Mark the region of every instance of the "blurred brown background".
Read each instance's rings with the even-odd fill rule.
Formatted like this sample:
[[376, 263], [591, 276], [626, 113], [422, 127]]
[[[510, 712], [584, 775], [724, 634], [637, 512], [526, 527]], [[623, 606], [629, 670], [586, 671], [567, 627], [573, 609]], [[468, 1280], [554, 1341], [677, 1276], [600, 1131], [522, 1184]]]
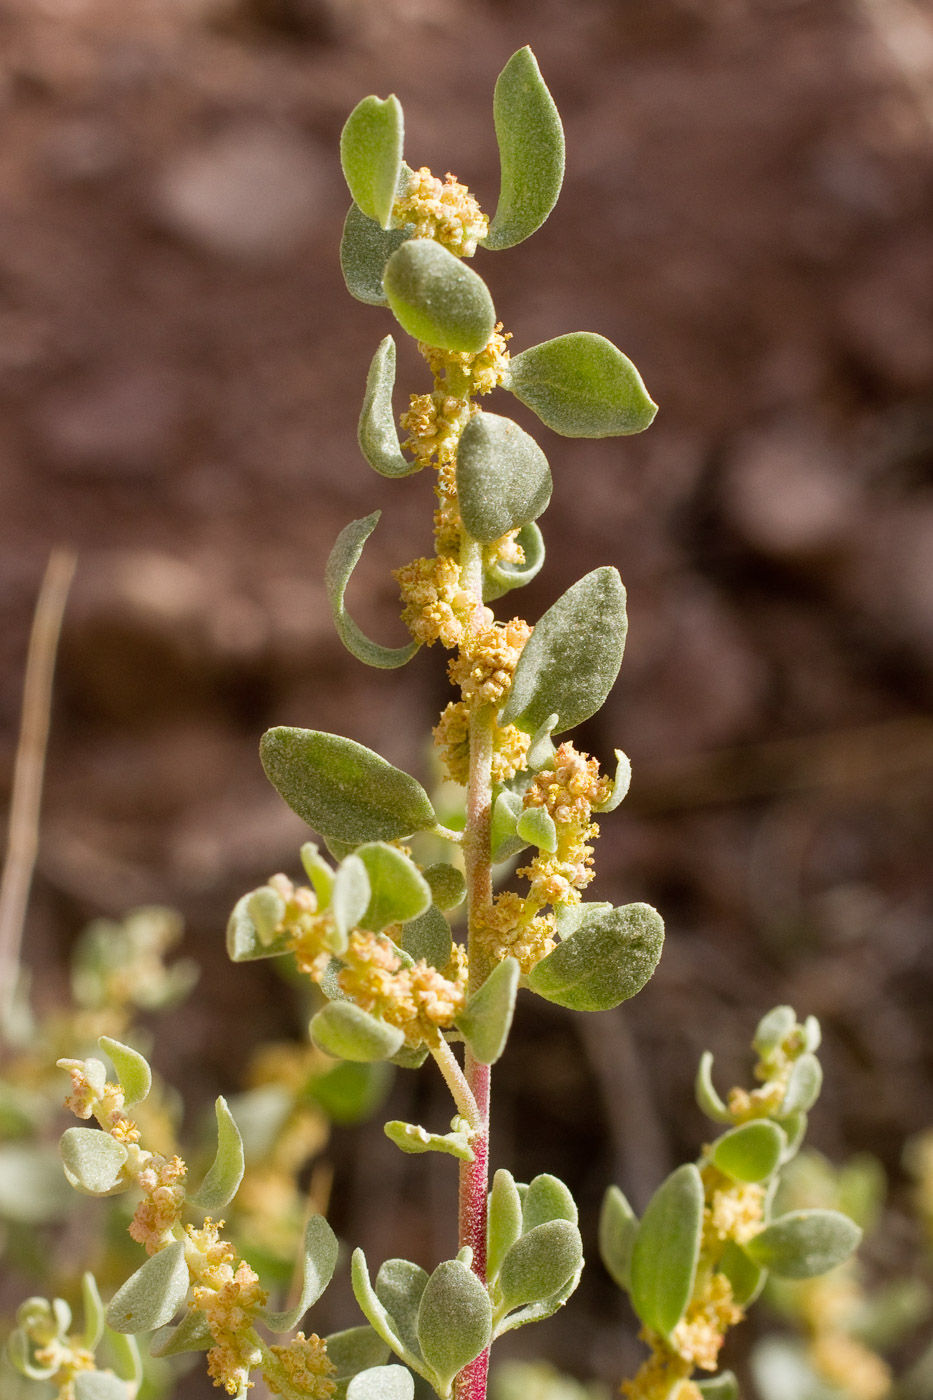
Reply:
[[[496, 1160], [571, 1178], [586, 1208], [587, 1244], [604, 1183], [616, 1179], [640, 1206], [665, 1170], [696, 1151], [705, 1131], [689, 1090], [699, 1050], [715, 1048], [723, 1088], [746, 1066], [743, 1049], [759, 1014], [783, 999], [825, 1021], [827, 1085], [811, 1138], [838, 1161], [857, 1148], [879, 1153], [897, 1183], [902, 1139], [932, 1121], [933, 503], [933, 6], [925, 0], [99, 0], [0, 0], [0, 575], [3, 601], [0, 770], [9, 784], [29, 620], [49, 547], [68, 542], [80, 555], [61, 651], [41, 854], [26, 943], [41, 997], [59, 992], [61, 954], [87, 917], [154, 900], [178, 905], [205, 973], [194, 1003], [160, 1032], [159, 1065], [197, 1097], [232, 1087], [255, 1040], [302, 1027], [289, 993], [267, 968], [228, 968], [222, 930], [234, 897], [280, 868], [294, 873], [303, 828], [265, 783], [255, 752], [259, 732], [276, 722], [339, 730], [424, 775], [420, 740], [448, 693], [436, 651], [399, 673], [367, 672], [339, 648], [320, 582], [327, 549], [346, 520], [385, 507], [353, 592], [357, 617], [386, 643], [401, 641], [389, 570], [429, 547], [430, 483], [384, 483], [359, 458], [354, 429], [370, 354], [394, 322], [347, 297], [336, 257], [347, 199], [335, 150], [343, 119], [361, 95], [396, 91], [406, 111], [406, 159], [457, 175], [494, 209], [498, 179], [490, 94], [512, 50], [531, 43], [566, 124], [569, 168], [559, 208], [529, 244], [476, 260], [517, 349], [575, 328], [602, 332], [634, 358], [662, 409], [644, 438], [576, 443], [537, 429], [556, 477], [543, 575], [506, 601], [532, 619], [587, 568], [616, 563], [630, 591], [630, 642], [614, 697], [582, 738], [606, 763], [620, 744], [634, 761], [633, 792], [601, 836], [596, 897], [652, 901], [668, 920], [669, 944], [656, 979], [628, 1008], [581, 1022], [523, 997], [511, 1053], [497, 1073]], [[399, 1158], [376, 1130], [338, 1141], [334, 1224], [378, 1260], [405, 1247], [423, 1264], [450, 1252], [451, 1163]], [[547, 1354], [581, 1375], [616, 1377], [638, 1356], [627, 1313], [593, 1265], [574, 1309], [509, 1345]], [[400, 1077], [393, 1115], [445, 1117], [444, 1098], [410, 1075]], [[318, 1330], [353, 1322], [345, 1279], [329, 1296]], [[427, 388], [419, 361], [401, 351], [402, 389]], [[492, 408], [529, 419], [504, 395]]]

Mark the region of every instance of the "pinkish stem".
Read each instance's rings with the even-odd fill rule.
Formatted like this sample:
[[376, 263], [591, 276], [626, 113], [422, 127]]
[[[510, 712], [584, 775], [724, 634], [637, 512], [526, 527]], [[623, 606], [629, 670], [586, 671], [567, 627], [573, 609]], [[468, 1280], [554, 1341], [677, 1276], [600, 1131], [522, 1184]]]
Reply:
[[[461, 1248], [467, 1244], [473, 1251], [473, 1269], [481, 1282], [486, 1283], [490, 1066], [477, 1063], [467, 1048], [465, 1055], [465, 1074], [477, 1103], [481, 1125], [472, 1140], [474, 1162], [461, 1162], [459, 1192], [459, 1243]], [[489, 1355], [488, 1347], [458, 1375], [455, 1385], [455, 1400], [485, 1400]]]

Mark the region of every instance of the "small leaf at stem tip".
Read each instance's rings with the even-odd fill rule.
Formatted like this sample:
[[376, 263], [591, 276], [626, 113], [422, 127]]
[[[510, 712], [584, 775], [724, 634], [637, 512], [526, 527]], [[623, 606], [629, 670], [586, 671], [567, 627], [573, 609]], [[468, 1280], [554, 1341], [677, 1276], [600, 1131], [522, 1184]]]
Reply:
[[111, 1372], [105, 1371], [87, 1371], [74, 1376], [73, 1391], [74, 1400], [127, 1400], [127, 1383]]
[[701, 1056], [694, 1085], [695, 1099], [698, 1106], [704, 1114], [715, 1122], [730, 1124], [734, 1122], [733, 1116], [718, 1094], [713, 1084], [712, 1077], [713, 1054], [705, 1050]]
[[599, 814], [606, 814], [615, 810], [626, 796], [630, 788], [632, 773], [631, 763], [627, 756], [617, 748], [614, 752], [616, 760], [616, 771], [610, 796], [603, 804], [593, 804], [593, 812]]
[[499, 1271], [498, 1281], [505, 1312], [529, 1303], [542, 1302], [563, 1287], [576, 1273], [582, 1262], [582, 1240], [577, 1226], [568, 1220], [558, 1219], [538, 1225], [523, 1234], [507, 1253]]
[[425, 791], [413, 777], [396, 768], [365, 746], [334, 734], [279, 726], [266, 732], [260, 744], [260, 756], [267, 776], [291, 809], [322, 835], [355, 844], [377, 840], [390, 841], [435, 827], [438, 820]]
[[245, 1164], [242, 1139], [232, 1114], [223, 1096], [218, 1096], [215, 1102], [218, 1142], [215, 1158], [200, 1188], [188, 1198], [197, 1208], [208, 1213], [215, 1212], [227, 1206], [236, 1194], [243, 1177]]
[[413, 1400], [414, 1392], [414, 1380], [409, 1370], [399, 1364], [391, 1364], [368, 1369], [359, 1373], [350, 1380], [347, 1390], [347, 1400]]
[[122, 1173], [127, 1157], [127, 1148], [108, 1133], [98, 1129], [74, 1127], [65, 1130], [60, 1141], [60, 1151], [65, 1175], [70, 1185], [83, 1195], [105, 1196], [126, 1190], [133, 1182], [123, 1179]]
[[492, 1326], [492, 1309], [487, 1291], [472, 1270], [457, 1260], [447, 1260], [438, 1265], [428, 1280], [419, 1306], [417, 1331], [423, 1357], [439, 1378], [438, 1394], [445, 1400], [456, 1375], [482, 1352], [490, 1341]]
[[703, 1213], [703, 1185], [696, 1165], [686, 1164], [671, 1174], [656, 1191], [644, 1212], [633, 1247], [630, 1268], [630, 1296], [636, 1312], [646, 1326], [668, 1337], [683, 1315], [692, 1292], [698, 1262]]
[[88, 1271], [82, 1275], [82, 1293], [84, 1326], [82, 1340], [87, 1350], [95, 1351], [103, 1335], [105, 1320], [104, 1310], [97, 1283], [93, 1274]]
[[101, 1036], [98, 1041], [99, 1046], [110, 1058], [116, 1071], [118, 1079], [124, 1090], [124, 1108], [133, 1107], [145, 1100], [151, 1090], [152, 1078], [151, 1068], [143, 1055], [133, 1048], [107, 1036]]
[[416, 961], [422, 960], [442, 972], [449, 963], [452, 951], [452, 938], [449, 923], [436, 905], [432, 905], [420, 916], [404, 925], [401, 937], [401, 947]]
[[392, 400], [396, 369], [396, 347], [392, 335], [387, 335], [376, 350], [368, 372], [365, 395], [358, 427], [358, 439], [361, 450], [367, 461], [380, 475], [391, 478], [400, 478], [420, 470], [423, 465], [422, 461], [406, 459], [401, 451]]
[[819, 1096], [823, 1077], [821, 1065], [814, 1054], [806, 1052], [793, 1063], [789, 1079], [787, 1089], [779, 1114], [781, 1118], [799, 1113], [806, 1113], [812, 1108]]
[[620, 670], [627, 630], [626, 595], [617, 571], [609, 566], [593, 570], [570, 587], [542, 616], [522, 651], [500, 722], [517, 724], [528, 733], [534, 733], [554, 712], [559, 715], [555, 733], [574, 728], [600, 710]]
[[278, 891], [270, 885], [260, 887], [248, 894], [246, 908], [261, 943], [267, 947], [274, 944], [279, 926], [283, 921], [286, 908], [284, 899]]
[[564, 174], [564, 135], [557, 108], [544, 82], [532, 51], [527, 46], [514, 53], [498, 77], [494, 95], [494, 121], [501, 166], [500, 193], [496, 211], [483, 245], [493, 251], [511, 247], [528, 237], [543, 224], [557, 201]]
[[645, 904], [633, 904], [605, 911], [596, 908], [578, 927], [576, 931], [536, 965], [528, 975], [527, 984], [533, 992], [554, 1003], [574, 1010], [595, 1011], [611, 1009], [640, 991], [652, 975], [660, 957], [664, 935], [663, 922], [655, 910]]
[[360, 101], [350, 114], [342, 130], [340, 142], [340, 157], [344, 175], [355, 203], [367, 217], [375, 221], [384, 229], [388, 229], [402, 165], [404, 123], [401, 105], [393, 94], [383, 101], [372, 95]]
[[488, 1245], [487, 1250], [487, 1271], [490, 1279], [495, 1279], [505, 1255], [521, 1236], [523, 1224], [522, 1201], [511, 1173], [504, 1169], [498, 1169], [495, 1174], [490, 1195], [487, 1222]]
[[605, 337], [591, 332], [573, 332], [534, 346], [511, 359], [503, 385], [557, 434], [570, 437], [594, 438], [636, 434], [648, 428], [658, 411], [633, 363]]
[[375, 668], [394, 669], [406, 664], [417, 651], [420, 644], [414, 641], [397, 648], [386, 647], [369, 639], [350, 616], [345, 605], [345, 590], [365, 544], [379, 520], [381, 512], [375, 511], [369, 516], [350, 522], [340, 533], [330, 553], [325, 569], [325, 587], [337, 632], [345, 648], [359, 660]]
[[556, 851], [558, 842], [556, 825], [553, 819], [545, 808], [532, 806], [524, 809], [517, 822], [516, 831], [517, 836], [527, 843], [535, 846], [540, 850], [552, 853]]
[[328, 909], [331, 901], [335, 872], [320, 855], [316, 843], [308, 841], [301, 846], [299, 853], [303, 868], [313, 886], [317, 900], [318, 910], [322, 912]]
[[175, 1241], [148, 1259], [123, 1285], [111, 1301], [106, 1314], [107, 1325], [116, 1333], [133, 1334], [161, 1327], [168, 1323], [182, 1304], [188, 1291], [189, 1277], [185, 1256], [185, 1242]]
[[423, 873], [431, 891], [433, 902], [440, 910], [449, 911], [459, 906], [464, 900], [466, 893], [466, 882], [462, 871], [457, 867], [448, 863], [442, 862], [427, 867]]
[[638, 1229], [637, 1218], [625, 1196], [617, 1186], [611, 1185], [607, 1190], [603, 1200], [599, 1221], [598, 1240], [600, 1256], [605, 1267], [615, 1283], [623, 1290], [628, 1291], [630, 1280], [631, 1256]]
[[755, 1263], [782, 1278], [801, 1279], [822, 1275], [847, 1259], [858, 1246], [863, 1232], [849, 1217], [832, 1210], [811, 1209], [792, 1212], [773, 1221], [762, 1231], [742, 1246]]
[[469, 999], [464, 1009], [455, 1019], [455, 1024], [462, 1033], [475, 1059], [482, 1064], [490, 1065], [496, 1062], [504, 1050], [511, 1026], [519, 980], [519, 964], [515, 958], [507, 957], [496, 965], [486, 980]]
[[496, 314], [489, 290], [479, 275], [439, 243], [429, 239], [411, 239], [402, 244], [389, 258], [383, 274], [383, 283], [390, 308], [408, 334], [430, 346], [462, 353], [478, 353], [488, 344], [495, 326]]
[[310, 1025], [311, 1038], [317, 1047], [335, 1058], [363, 1062], [383, 1060], [397, 1053], [404, 1044], [404, 1033], [396, 1027], [376, 1018], [349, 1001], [335, 1001], [329, 1003], [312, 1018]]
[[214, 1345], [214, 1339], [204, 1311], [193, 1309], [188, 1311], [177, 1326], [168, 1326], [161, 1329], [150, 1339], [149, 1348], [152, 1355], [159, 1358], [182, 1354], [189, 1352], [206, 1350]]
[[335, 872], [331, 906], [335, 924], [341, 937], [342, 948], [333, 950], [338, 954], [346, 948], [349, 933], [358, 925], [370, 902], [371, 890], [368, 872], [362, 860], [354, 852], [343, 859]]
[[711, 1159], [718, 1169], [738, 1181], [752, 1183], [767, 1180], [781, 1163], [787, 1144], [786, 1135], [778, 1125], [765, 1119], [745, 1123], [730, 1130], [713, 1143], [710, 1152]]
[[335, 1368], [334, 1379], [339, 1387], [360, 1372], [382, 1365], [389, 1357], [389, 1347], [370, 1325], [361, 1325], [330, 1334], [325, 1337], [328, 1358]]
[[781, 1005], [772, 1009], [760, 1019], [751, 1044], [760, 1056], [765, 1057], [776, 1051], [785, 1038], [794, 1028], [797, 1023], [795, 1010], [787, 1005]]
[[388, 924], [405, 923], [424, 913], [431, 906], [431, 893], [429, 885], [410, 857], [396, 848], [379, 842], [364, 844], [358, 848], [354, 858], [362, 863], [368, 875], [371, 894], [368, 904], [359, 921], [362, 927], [371, 932], [381, 932]]
[[506, 788], [497, 797], [494, 804], [491, 822], [491, 860], [493, 864], [501, 863], [525, 848], [527, 842], [517, 835], [517, 823], [524, 810], [521, 796]]
[[383, 273], [386, 263], [393, 252], [412, 235], [412, 227], [383, 230], [377, 222], [368, 218], [354, 202], [350, 208], [345, 221], [340, 248], [340, 265], [348, 291], [356, 299], [368, 305], [387, 306], [388, 302], [383, 285]]
[[397, 1120], [392, 1120], [384, 1125], [384, 1133], [403, 1153], [417, 1155], [428, 1152], [437, 1152], [455, 1157], [468, 1163], [476, 1160], [473, 1151], [469, 1144], [469, 1136], [464, 1132], [454, 1132], [443, 1135], [429, 1132], [421, 1126]]
[[730, 1371], [725, 1371], [719, 1375], [709, 1379], [696, 1382], [697, 1388], [705, 1400], [740, 1400], [740, 1393], [735, 1375]]
[[766, 1271], [753, 1262], [747, 1254], [733, 1240], [726, 1242], [719, 1264], [719, 1271], [729, 1280], [733, 1294], [733, 1300], [737, 1306], [744, 1308], [757, 1298], [764, 1287], [767, 1277]]
[[394, 1258], [384, 1261], [377, 1273], [375, 1284], [375, 1291], [379, 1301], [389, 1314], [395, 1330], [405, 1346], [420, 1359], [422, 1354], [417, 1338], [417, 1322], [418, 1312], [429, 1276], [423, 1268], [405, 1259]]
[[539, 1174], [529, 1184], [522, 1203], [523, 1231], [527, 1232], [539, 1225], [554, 1220], [566, 1220], [575, 1225], [579, 1222], [577, 1207], [569, 1188], [560, 1179], [548, 1174]]
[[333, 1231], [322, 1215], [312, 1215], [306, 1225], [303, 1248], [303, 1267], [301, 1291], [297, 1305], [281, 1312], [262, 1310], [259, 1315], [270, 1330], [277, 1333], [289, 1332], [299, 1324], [306, 1311], [318, 1300], [330, 1282], [336, 1265], [338, 1254], [338, 1243]]
[[533, 580], [541, 570], [545, 556], [544, 541], [539, 527], [533, 522], [521, 528], [515, 542], [524, 553], [524, 562], [520, 564], [494, 563], [483, 562], [483, 598], [486, 603], [494, 601], [513, 589], [524, 586]]
[[236, 963], [282, 955], [289, 950], [289, 938], [284, 932], [268, 943], [263, 941], [250, 913], [250, 894], [246, 894], [237, 901], [228, 921], [226, 933], [226, 945], [229, 958]]
[[531, 436], [509, 418], [478, 410], [472, 415], [462, 433], [457, 447], [456, 470], [457, 496], [461, 517], [469, 535], [483, 544], [491, 544], [509, 532], [531, 523], [546, 510], [552, 491], [551, 473], [544, 453]]

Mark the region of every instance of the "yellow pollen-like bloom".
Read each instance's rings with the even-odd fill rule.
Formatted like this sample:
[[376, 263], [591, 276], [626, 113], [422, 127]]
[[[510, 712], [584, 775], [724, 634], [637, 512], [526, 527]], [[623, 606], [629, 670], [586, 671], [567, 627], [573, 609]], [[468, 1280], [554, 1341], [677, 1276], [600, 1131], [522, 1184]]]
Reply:
[[498, 962], [509, 956], [516, 957], [523, 973], [527, 973], [556, 946], [556, 925], [552, 915], [540, 915], [529, 919], [526, 914], [526, 901], [516, 893], [507, 891], [496, 897], [491, 906], [480, 912], [478, 936], [488, 957]]
[[493, 622], [490, 626], [468, 631], [462, 640], [460, 654], [449, 662], [448, 671], [452, 683], [460, 686], [463, 700], [469, 705], [492, 704], [499, 705], [508, 693], [519, 657], [532, 631], [528, 623], [517, 617], [506, 623]]
[[419, 558], [393, 573], [399, 583], [403, 609], [402, 618], [414, 638], [429, 647], [439, 640], [447, 648], [455, 647], [463, 637], [474, 606], [472, 595], [462, 588], [459, 563], [453, 558], [442, 557], [433, 559]]
[[413, 225], [416, 238], [432, 238], [457, 256], [470, 258], [475, 252], [477, 244], [488, 232], [488, 219], [482, 212], [474, 196], [448, 172], [443, 182], [432, 174], [426, 166], [411, 174], [408, 187], [395, 203], [392, 213], [394, 226]]
[[[307, 1337], [300, 1331], [290, 1344], [282, 1346], [273, 1346], [269, 1349], [283, 1369], [285, 1381], [311, 1400], [329, 1400], [336, 1390], [336, 1383], [332, 1378], [337, 1370], [328, 1357], [324, 1343], [315, 1333]], [[265, 1372], [266, 1383], [271, 1393], [276, 1395], [285, 1393], [282, 1384], [270, 1367]]]
[[405, 1033], [407, 1043], [413, 1047], [435, 1038], [439, 1029], [450, 1028], [465, 1003], [467, 972], [465, 956], [452, 965], [453, 977], [449, 978], [422, 959], [409, 968], [403, 968], [386, 939], [374, 934], [358, 930], [351, 934], [348, 948], [343, 957], [347, 965], [338, 978], [340, 989], [366, 1011], [376, 1014]]

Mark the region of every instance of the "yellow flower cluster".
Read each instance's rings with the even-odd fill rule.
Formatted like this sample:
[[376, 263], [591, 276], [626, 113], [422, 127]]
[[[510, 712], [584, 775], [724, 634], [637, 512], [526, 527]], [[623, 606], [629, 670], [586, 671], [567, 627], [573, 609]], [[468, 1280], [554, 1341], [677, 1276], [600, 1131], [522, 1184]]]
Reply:
[[400, 416], [400, 425], [411, 435], [402, 445], [412, 453], [422, 467], [433, 465], [442, 473], [442, 488], [445, 493], [456, 494], [453, 468], [457, 442], [469, 416], [469, 406], [466, 400], [445, 393], [442, 385], [437, 385], [432, 394], [411, 395], [409, 409]]
[[156, 1153], [137, 1176], [137, 1183], [144, 1193], [144, 1198], [137, 1207], [129, 1228], [130, 1237], [144, 1246], [148, 1255], [157, 1253], [172, 1241], [174, 1228], [179, 1222], [186, 1198], [184, 1183], [187, 1171], [185, 1162], [177, 1155], [168, 1160]]
[[78, 1373], [97, 1370], [94, 1354], [81, 1344], [77, 1336], [69, 1336], [64, 1342], [55, 1335], [43, 1346], [36, 1349], [34, 1356], [35, 1363], [41, 1367], [56, 1368], [46, 1381], [58, 1389], [57, 1400], [75, 1400], [75, 1379]]
[[201, 1228], [186, 1227], [189, 1244], [185, 1255], [193, 1282], [193, 1306], [205, 1314], [214, 1342], [208, 1353], [208, 1372], [215, 1386], [226, 1390], [231, 1396], [250, 1385], [249, 1374], [262, 1360], [262, 1349], [254, 1330], [255, 1313], [266, 1303], [268, 1294], [260, 1286], [258, 1276], [243, 1259], [234, 1268], [235, 1252], [232, 1244], [219, 1238], [224, 1221], [216, 1224], [208, 1217]]
[[655, 1352], [642, 1366], [634, 1379], [623, 1383], [621, 1393], [630, 1400], [702, 1400], [702, 1394], [689, 1377], [692, 1365], [669, 1353]]
[[418, 558], [395, 572], [404, 606], [402, 618], [414, 638], [429, 647], [439, 640], [447, 649], [457, 646], [465, 634], [475, 602], [471, 594], [462, 587], [459, 563], [454, 558], [443, 556], [434, 559]]
[[432, 238], [458, 257], [471, 257], [475, 252], [477, 244], [488, 233], [488, 219], [482, 212], [474, 196], [448, 172], [443, 182], [425, 166], [411, 173], [407, 189], [396, 201], [392, 213], [394, 226], [413, 225], [416, 238]]
[[489, 907], [480, 912], [478, 926], [478, 937], [485, 951], [492, 961], [498, 962], [509, 956], [516, 958], [523, 973], [527, 973], [556, 946], [556, 925], [553, 915], [535, 915], [533, 907], [517, 893], [507, 891], [497, 896]]
[[512, 338], [511, 332], [505, 332], [500, 321], [486, 346], [477, 353], [452, 351], [426, 345], [418, 345], [429, 366], [438, 388], [445, 378], [457, 384], [458, 390], [461, 383], [466, 384], [464, 396], [482, 396], [500, 386], [505, 377], [509, 361], [508, 341]]
[[298, 1391], [309, 1400], [328, 1400], [336, 1391], [336, 1383], [332, 1378], [336, 1369], [327, 1356], [324, 1342], [314, 1333], [309, 1338], [299, 1331], [292, 1342], [283, 1346], [272, 1346], [269, 1350], [281, 1367], [285, 1383], [293, 1389], [287, 1392], [272, 1366], [266, 1366], [263, 1373], [270, 1393], [277, 1395]]
[[723, 1274], [716, 1272], [705, 1272], [703, 1285], [688, 1307], [684, 1316], [675, 1328], [672, 1335], [673, 1347], [679, 1356], [693, 1366], [711, 1372], [716, 1370], [719, 1355], [727, 1330], [742, 1320], [744, 1313], [734, 1302], [731, 1285]]
[[[448, 703], [433, 733], [446, 776], [453, 782], [466, 785], [469, 777], [469, 707], [462, 701]], [[506, 782], [525, 766], [525, 761], [531, 737], [515, 725], [502, 726], [493, 720], [493, 735], [492, 780], [496, 785]]]
[[461, 639], [459, 654], [448, 663], [448, 672], [451, 682], [460, 687], [463, 701], [470, 707], [486, 704], [501, 705], [511, 687], [513, 675], [521, 652], [532, 632], [530, 625], [522, 619], [514, 618], [506, 623], [492, 622], [481, 628], [470, 628]]
[[553, 770], [545, 770], [537, 775], [524, 797], [525, 808], [537, 807], [545, 809], [554, 820], [557, 831], [557, 850], [552, 853], [542, 852], [517, 873], [532, 882], [528, 901], [537, 908], [547, 904], [555, 905], [579, 902], [580, 893], [593, 879], [593, 847], [586, 843], [599, 835], [599, 825], [591, 821], [592, 807], [606, 801], [612, 791], [609, 778], [600, 777], [597, 760], [577, 751], [571, 742], [565, 740], [556, 751]]
[[730, 1113], [737, 1124], [769, 1116], [779, 1109], [785, 1097], [794, 1063], [806, 1049], [806, 1036], [803, 1026], [795, 1025], [779, 1045], [760, 1058], [754, 1069], [754, 1077], [760, 1081], [760, 1087], [751, 1091], [738, 1087], [732, 1088], [727, 1097], [727, 1105]]
[[765, 1189], [760, 1183], [738, 1183], [708, 1163], [701, 1170], [705, 1193], [705, 1202], [703, 1224], [703, 1244], [704, 1256], [718, 1260], [723, 1245], [730, 1240], [743, 1245], [763, 1227]]
[[385, 1021], [403, 1031], [409, 1046], [436, 1043], [440, 1029], [452, 1027], [455, 1016], [463, 1009], [466, 997], [467, 969], [465, 953], [460, 945], [454, 945], [452, 960], [443, 974], [422, 959], [405, 969], [386, 937], [358, 930], [352, 934], [343, 960], [347, 965], [339, 976], [339, 985], [363, 1010], [379, 1014]]

